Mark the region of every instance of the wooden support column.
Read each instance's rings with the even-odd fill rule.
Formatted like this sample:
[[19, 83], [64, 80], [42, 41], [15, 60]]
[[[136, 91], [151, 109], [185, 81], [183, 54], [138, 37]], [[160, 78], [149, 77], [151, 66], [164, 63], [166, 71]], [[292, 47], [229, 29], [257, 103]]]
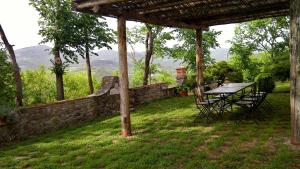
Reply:
[[127, 55], [126, 34], [126, 21], [124, 17], [119, 17], [118, 20], [118, 44], [119, 56], [120, 80], [120, 107], [121, 121], [122, 131], [122, 135], [126, 137], [131, 135], [131, 124], [129, 106], [129, 95], [128, 90], [129, 86], [128, 77], [128, 72]]
[[198, 101], [204, 101], [204, 78], [203, 74], [204, 68], [204, 57], [202, 43], [202, 29], [197, 29], [196, 32], [196, 69], [197, 73], [196, 80], [197, 84], [196, 93], [198, 96], [200, 100]]
[[291, 60], [290, 58], [291, 64], [291, 91], [290, 95], [291, 107], [291, 116], [292, 134], [292, 138], [291, 140], [292, 144], [300, 144], [300, 1], [298, 0], [290, 0], [290, 13], [291, 17], [290, 22], [290, 44]]

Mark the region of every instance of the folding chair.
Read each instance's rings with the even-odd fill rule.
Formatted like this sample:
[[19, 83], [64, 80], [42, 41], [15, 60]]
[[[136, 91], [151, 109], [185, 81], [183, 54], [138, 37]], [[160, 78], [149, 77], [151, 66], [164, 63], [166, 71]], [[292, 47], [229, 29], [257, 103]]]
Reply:
[[[254, 114], [255, 112], [259, 113], [257, 117], [260, 117], [264, 119], [263, 112], [259, 109], [260, 107], [264, 102], [267, 96], [265, 92], [264, 93], [260, 92], [257, 92], [256, 87], [255, 85], [251, 90], [250, 94], [246, 95], [240, 99], [240, 100], [236, 102], [237, 105], [241, 107], [245, 110], [244, 115], [244, 119], [248, 119], [251, 115], [256, 115]], [[255, 121], [256, 123], [258, 122], [256, 121]]]
[[204, 101], [199, 101], [201, 100], [199, 95], [197, 94], [196, 89], [196, 88], [193, 90], [194, 94], [194, 95], [196, 106], [199, 111], [199, 112], [195, 120], [196, 121], [198, 119], [206, 119], [207, 121], [217, 119], [218, 108], [218, 104], [217, 103], [221, 100], [217, 98], [209, 98], [209, 97], [207, 94]]

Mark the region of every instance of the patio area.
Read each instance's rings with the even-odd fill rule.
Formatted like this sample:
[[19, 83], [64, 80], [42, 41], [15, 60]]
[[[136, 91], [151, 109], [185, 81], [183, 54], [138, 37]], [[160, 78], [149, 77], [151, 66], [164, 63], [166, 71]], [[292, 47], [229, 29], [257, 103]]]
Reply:
[[[193, 96], [185, 97], [178, 97], [156, 101], [138, 107], [136, 111], [132, 113], [132, 127], [134, 132], [132, 137], [121, 137], [120, 132], [120, 119], [118, 115], [103, 119], [98, 119], [81, 127], [71, 128], [43, 136], [30, 139], [20, 143], [16, 143], [0, 150], [0, 168], [99, 168], [203, 168], [207, 169], [214, 168], [236, 168], [243, 169], [250, 168], [291, 169], [300, 167], [300, 153], [293, 148], [290, 144], [291, 133], [288, 83], [278, 83], [274, 93], [267, 97], [274, 107], [274, 113], [265, 112], [267, 119], [256, 124], [252, 120], [244, 121], [237, 126], [232, 119], [235, 115], [227, 115], [223, 120], [219, 120], [209, 124], [202, 122], [195, 123], [194, 120], [197, 114]], [[237, 109], [234, 114], [237, 114]]]

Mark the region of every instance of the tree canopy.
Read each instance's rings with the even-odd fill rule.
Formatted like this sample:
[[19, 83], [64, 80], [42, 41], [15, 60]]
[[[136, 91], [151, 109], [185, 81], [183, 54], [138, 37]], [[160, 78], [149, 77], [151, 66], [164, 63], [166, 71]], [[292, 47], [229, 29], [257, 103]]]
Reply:
[[40, 28], [39, 33], [43, 38], [41, 43], [45, 43], [49, 42], [54, 44], [52, 51], [53, 55], [56, 51], [60, 51], [67, 62], [77, 62], [77, 57], [75, 53], [78, 40], [78, 36], [73, 36], [78, 33], [77, 26], [78, 22], [77, 15], [71, 10], [71, 6], [72, 0], [30, 0], [30, 4], [38, 11], [40, 16], [39, 23]]
[[[189, 69], [195, 70], [196, 68], [196, 53], [195, 49], [196, 41], [195, 36], [196, 38], [196, 33], [194, 30], [186, 29], [175, 29], [172, 33], [175, 35], [174, 39], [177, 39], [179, 42], [170, 49], [170, 56], [173, 58], [177, 60], [181, 60], [186, 64]], [[215, 48], [219, 46], [219, 43], [217, 42], [217, 38], [221, 33], [221, 32], [213, 30], [202, 33], [204, 34], [203, 35], [203, 49], [205, 66], [211, 64], [215, 62], [213, 58], [211, 58], [210, 54], [210, 50], [211, 48]]]
[[0, 105], [13, 105], [14, 103], [15, 93], [14, 78], [13, 74], [13, 70], [11, 62], [9, 62], [9, 59], [7, 53], [3, 47], [2, 49], [2, 45], [0, 42], [0, 80]]
[[[265, 19], [242, 23], [237, 26], [235, 30], [235, 35], [232, 41], [231, 40], [232, 46], [230, 50], [232, 56], [233, 64], [242, 69], [246, 80], [253, 80], [258, 73], [262, 72], [267, 73], [271, 73], [279, 80], [286, 80], [289, 76], [289, 17], [278, 17], [276, 18], [271, 18]], [[256, 56], [264, 56], [262, 57], [254, 57]]]

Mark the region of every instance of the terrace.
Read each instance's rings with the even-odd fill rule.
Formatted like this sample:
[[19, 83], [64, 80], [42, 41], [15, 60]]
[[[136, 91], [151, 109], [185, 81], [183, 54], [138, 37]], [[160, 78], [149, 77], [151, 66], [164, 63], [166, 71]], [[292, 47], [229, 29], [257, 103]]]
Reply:
[[128, 82], [126, 34], [126, 20], [137, 21], [164, 26], [186, 28], [191, 29], [195, 29], [196, 33], [196, 62], [197, 76], [196, 78], [198, 87], [197, 94], [202, 102], [204, 99], [204, 79], [203, 75], [204, 67], [204, 59], [202, 45], [202, 33], [210, 27], [208, 26], [243, 22], [257, 19], [280, 16], [291, 16], [290, 30], [291, 72], [291, 111], [292, 137], [291, 142], [294, 144], [300, 144], [300, 123], [298, 122], [299, 116], [299, 90], [300, 82], [298, 79], [299, 69], [298, 62], [300, 54], [299, 48], [300, 40], [300, 25], [299, 21], [300, 13], [300, 1], [296, 0], [267, 0], [263, 1], [257, 0], [231, 0], [229, 1], [223, 0], [134, 0], [74, 0], [73, 6], [75, 10], [101, 16], [105, 16], [118, 18], [118, 34], [119, 52], [120, 74], [120, 95], [121, 101], [120, 106], [122, 130], [123, 136], [131, 136], [131, 125], [129, 107]]
[[289, 96], [288, 83], [279, 83], [274, 93], [270, 94], [268, 99], [274, 104], [274, 112], [264, 112], [267, 118], [257, 124], [250, 120], [238, 125], [234, 124], [234, 118], [239, 115], [237, 109], [234, 114], [227, 114], [225, 119], [209, 124], [203, 122], [193, 123], [197, 112], [193, 97], [178, 97], [155, 101], [139, 107], [132, 115], [133, 137], [123, 137], [119, 134], [120, 118], [116, 116], [98, 119], [81, 127], [73, 127], [39, 137], [29, 139], [17, 145], [12, 145], [0, 150], [0, 168], [225, 168], [237, 168], [244, 169], [249, 168], [296, 169], [300, 167], [300, 152], [289, 144], [290, 131]]

